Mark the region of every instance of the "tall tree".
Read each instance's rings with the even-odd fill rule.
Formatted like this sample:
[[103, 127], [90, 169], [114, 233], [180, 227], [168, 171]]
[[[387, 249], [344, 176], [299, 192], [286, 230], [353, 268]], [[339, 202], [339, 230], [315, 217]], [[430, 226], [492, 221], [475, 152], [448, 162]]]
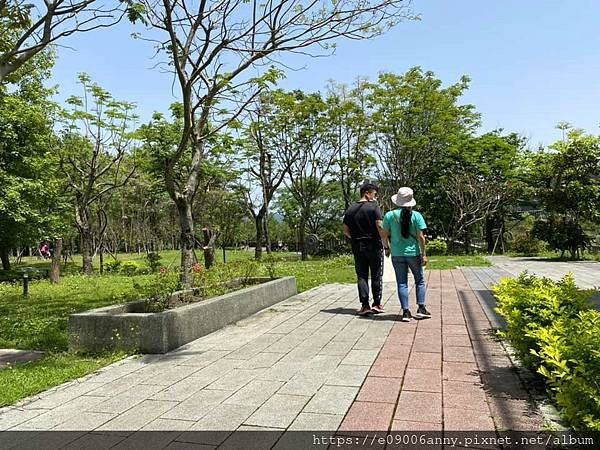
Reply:
[[291, 161], [289, 175], [285, 185], [299, 206], [298, 233], [298, 240], [303, 261], [308, 256], [305, 244], [305, 235], [309, 221], [314, 211], [314, 207], [325, 190], [331, 174], [331, 169], [337, 154], [335, 148], [331, 146], [331, 133], [326, 112], [326, 105], [318, 93], [307, 95], [301, 92], [296, 92], [296, 100], [294, 108], [299, 112], [295, 115], [294, 139], [298, 147], [299, 151], [295, 158]]
[[[238, 115], [268, 82], [273, 82], [279, 75], [278, 71], [265, 67], [280, 52], [307, 52], [310, 47], [328, 48], [339, 37], [358, 39], [379, 35], [402, 19], [412, 17], [407, 3], [399, 0], [376, 0], [370, 3], [359, 0], [319, 1], [304, 3], [298, 0], [281, 0], [261, 3], [256, 1], [236, 0], [225, 2], [218, 0], [195, 2], [188, 0], [142, 0], [143, 9], [138, 16], [167, 37], [155, 41], [168, 57], [168, 67], [174, 71], [181, 92], [183, 127], [177, 151], [167, 158], [165, 165], [166, 188], [178, 211], [180, 223], [182, 250], [181, 260], [183, 285], [190, 285], [190, 272], [194, 259], [194, 225], [192, 211], [193, 200], [199, 185], [199, 171], [207, 150], [206, 142], [210, 135], [218, 131]], [[175, 183], [177, 166], [184, 157], [191, 161], [186, 183], [179, 185]]]
[[10, 270], [9, 251], [21, 245], [37, 246], [41, 240], [46, 240], [52, 237], [61, 224], [57, 206], [59, 202], [61, 178], [57, 172], [58, 162], [52, 150], [56, 140], [53, 130], [54, 113], [57, 107], [49, 100], [52, 92], [44, 88], [43, 83], [52, 59], [40, 58], [30, 62], [31, 69], [26, 75], [21, 77], [10, 92], [0, 84], [0, 258], [4, 270]]
[[[298, 156], [299, 152], [299, 142], [294, 134], [298, 111], [295, 107], [295, 97], [293, 93], [287, 93], [281, 90], [264, 93], [249, 114], [251, 121], [244, 130], [246, 137], [245, 155], [248, 163], [247, 172], [251, 184], [245, 190], [247, 206], [255, 221], [256, 236], [255, 259], [261, 259], [263, 243], [266, 244], [267, 252], [271, 253], [271, 242], [268, 221], [270, 213], [270, 205], [277, 191], [288, 174], [291, 166]], [[252, 191], [256, 182], [259, 187], [256, 193]]]
[[72, 106], [72, 110], [64, 113], [65, 126], [61, 138], [61, 166], [65, 175], [68, 179], [68, 188], [74, 198], [74, 212], [75, 224], [80, 234], [84, 273], [89, 274], [93, 273], [93, 257], [95, 252], [94, 225], [98, 230], [100, 245], [106, 228], [106, 212], [102, 206], [107, 197], [115, 190], [125, 185], [135, 172], [135, 165], [132, 160], [125, 159], [132, 150], [132, 132], [130, 128], [136, 118], [132, 104], [115, 100], [112, 95], [90, 80], [89, 75], [81, 74], [79, 78], [84, 90], [83, 98], [74, 96], [68, 99], [68, 103]]
[[386, 199], [401, 186], [413, 186], [419, 194], [421, 204], [435, 202], [434, 198], [426, 198], [429, 190], [433, 196], [440, 193], [437, 184], [448, 150], [476, 128], [479, 118], [472, 105], [458, 105], [459, 98], [468, 87], [469, 79], [464, 75], [458, 83], [444, 87], [431, 71], [424, 72], [416, 66], [403, 75], [388, 73], [379, 74], [378, 83], [370, 83], [368, 97], [376, 132], [376, 142], [375, 151], [379, 160], [378, 177]]
[[332, 129], [331, 138], [331, 144], [336, 151], [336, 161], [332, 168], [333, 175], [339, 180], [345, 210], [355, 198], [359, 185], [366, 179], [370, 178], [368, 173], [376, 166], [376, 159], [369, 153], [372, 136], [372, 123], [366, 109], [365, 81], [358, 79], [355, 84], [353, 89], [349, 90], [347, 86], [334, 83], [330, 84], [326, 100], [328, 107], [329, 122]]

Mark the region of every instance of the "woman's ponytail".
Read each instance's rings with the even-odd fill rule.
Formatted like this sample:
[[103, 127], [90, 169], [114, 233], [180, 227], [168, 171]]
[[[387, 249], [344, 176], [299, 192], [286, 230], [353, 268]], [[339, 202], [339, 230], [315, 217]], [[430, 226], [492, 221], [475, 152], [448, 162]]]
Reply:
[[410, 226], [412, 214], [412, 209], [410, 208], [402, 208], [401, 213], [401, 235], [406, 239], [408, 239], [410, 235]]

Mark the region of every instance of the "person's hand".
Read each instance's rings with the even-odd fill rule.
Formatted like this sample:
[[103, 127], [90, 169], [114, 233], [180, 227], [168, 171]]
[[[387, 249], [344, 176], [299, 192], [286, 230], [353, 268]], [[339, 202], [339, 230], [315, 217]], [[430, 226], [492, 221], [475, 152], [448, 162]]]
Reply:
[[389, 247], [385, 247], [384, 250], [385, 256], [388, 257], [389, 257], [391, 252]]
[[422, 266], [426, 266], [428, 262], [428, 257], [426, 256], [422, 256], [421, 260]]

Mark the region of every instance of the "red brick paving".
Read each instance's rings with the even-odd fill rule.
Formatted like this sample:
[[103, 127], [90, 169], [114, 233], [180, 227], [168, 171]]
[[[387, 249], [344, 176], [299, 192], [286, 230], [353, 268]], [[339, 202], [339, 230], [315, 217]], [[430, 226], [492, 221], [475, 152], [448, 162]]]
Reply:
[[460, 270], [427, 271], [428, 279], [427, 305], [433, 316], [429, 319], [394, 324], [356, 399], [338, 430], [347, 434], [353, 430], [436, 431], [538, 430], [542, 424], [539, 414], [527, 400], [527, 394], [514, 372], [514, 368], [502, 345], [493, 339], [489, 332], [490, 324], [478, 300]]

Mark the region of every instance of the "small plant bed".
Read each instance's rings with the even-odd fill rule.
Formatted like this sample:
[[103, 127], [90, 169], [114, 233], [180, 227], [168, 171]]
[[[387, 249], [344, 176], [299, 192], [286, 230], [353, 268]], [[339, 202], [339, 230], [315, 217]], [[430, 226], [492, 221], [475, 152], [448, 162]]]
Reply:
[[[76, 351], [93, 351], [114, 350], [137, 351], [144, 353], [164, 353], [235, 322], [297, 294], [295, 279], [291, 277], [258, 279], [249, 286], [226, 294], [208, 299], [193, 296], [193, 292], [177, 292], [170, 295], [171, 298], [181, 297], [172, 302], [180, 307], [167, 309], [171, 299], [157, 301], [153, 299], [136, 301], [121, 305], [106, 307], [71, 315], [68, 328], [70, 349]], [[248, 286], [246, 280], [235, 283], [239, 286]]]
[[498, 312], [507, 320], [507, 328], [502, 334], [514, 348], [517, 355], [524, 365], [539, 374], [544, 378], [550, 396], [559, 408], [564, 419], [574, 430], [591, 431], [600, 431], [600, 313], [590, 307], [589, 300], [595, 292], [579, 290], [569, 274], [559, 282], [522, 274], [516, 279], [506, 279], [494, 288], [498, 301]]

